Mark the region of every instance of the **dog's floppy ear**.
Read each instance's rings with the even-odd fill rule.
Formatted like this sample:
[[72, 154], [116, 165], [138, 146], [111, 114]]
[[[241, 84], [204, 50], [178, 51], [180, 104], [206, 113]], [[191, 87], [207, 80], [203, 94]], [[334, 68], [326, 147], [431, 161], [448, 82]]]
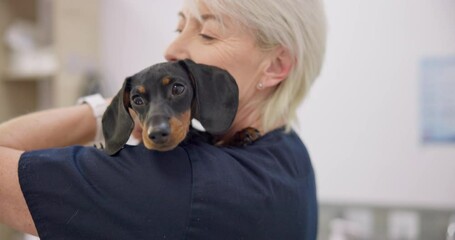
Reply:
[[109, 155], [113, 155], [123, 148], [124, 144], [127, 142], [134, 127], [134, 122], [129, 113], [130, 103], [130, 96], [129, 98], [131, 87], [131, 76], [125, 80], [122, 88], [114, 98], [106, 110], [103, 116], [102, 120], [103, 132], [105, 140], [105, 150]]
[[192, 79], [194, 87], [195, 96], [192, 111], [193, 117], [200, 121], [206, 131], [212, 134], [221, 134], [229, 129], [236, 115], [238, 106], [238, 87], [235, 80], [227, 71], [217, 67], [201, 64], [197, 64], [191, 60], [187, 59], [179, 61], [179, 62], [186, 70]]

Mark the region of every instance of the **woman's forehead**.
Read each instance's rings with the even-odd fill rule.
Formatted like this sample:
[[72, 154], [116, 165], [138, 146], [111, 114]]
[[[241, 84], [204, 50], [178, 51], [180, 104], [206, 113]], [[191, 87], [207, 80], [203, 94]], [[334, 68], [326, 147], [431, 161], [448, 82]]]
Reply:
[[[228, 6], [223, 4], [223, 9], [219, 9], [219, 4], [206, 4], [206, 0], [185, 0], [181, 13], [183, 14], [186, 19], [192, 18], [202, 23], [206, 20], [215, 20], [219, 24], [223, 31], [233, 31], [244, 30], [248, 28], [238, 20], [240, 19], [235, 19], [228, 15], [225, 8]], [[214, 0], [208, 0], [211, 1], [216, 1]]]

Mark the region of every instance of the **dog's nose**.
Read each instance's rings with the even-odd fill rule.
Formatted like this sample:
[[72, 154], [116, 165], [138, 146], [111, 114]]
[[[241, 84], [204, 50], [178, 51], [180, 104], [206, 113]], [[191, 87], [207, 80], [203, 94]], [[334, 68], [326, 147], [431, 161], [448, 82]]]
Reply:
[[158, 123], [154, 124], [149, 128], [148, 135], [150, 139], [151, 140], [155, 143], [157, 144], [161, 144], [167, 142], [170, 137], [170, 126], [168, 122], [169, 121], [159, 121]]

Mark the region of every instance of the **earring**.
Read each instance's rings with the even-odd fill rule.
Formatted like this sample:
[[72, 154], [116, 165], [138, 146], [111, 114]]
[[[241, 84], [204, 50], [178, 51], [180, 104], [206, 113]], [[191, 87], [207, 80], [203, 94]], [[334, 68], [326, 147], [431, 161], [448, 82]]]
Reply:
[[261, 82], [257, 84], [256, 88], [259, 90], [263, 90], [264, 86], [262, 82]]

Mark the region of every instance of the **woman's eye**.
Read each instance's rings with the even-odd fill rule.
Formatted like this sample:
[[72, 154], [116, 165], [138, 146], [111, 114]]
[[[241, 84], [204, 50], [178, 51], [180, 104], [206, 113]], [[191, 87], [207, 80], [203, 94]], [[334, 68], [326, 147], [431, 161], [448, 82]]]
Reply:
[[185, 90], [185, 86], [184, 86], [181, 84], [174, 84], [172, 87], [172, 95], [177, 96], [182, 94]]
[[205, 34], [200, 33], [202, 34], [199, 34], [199, 36], [205, 40], [210, 41], [215, 40], [215, 38]]
[[135, 105], [140, 106], [144, 104], [144, 101], [142, 97], [138, 96], [133, 96], [132, 100]]

